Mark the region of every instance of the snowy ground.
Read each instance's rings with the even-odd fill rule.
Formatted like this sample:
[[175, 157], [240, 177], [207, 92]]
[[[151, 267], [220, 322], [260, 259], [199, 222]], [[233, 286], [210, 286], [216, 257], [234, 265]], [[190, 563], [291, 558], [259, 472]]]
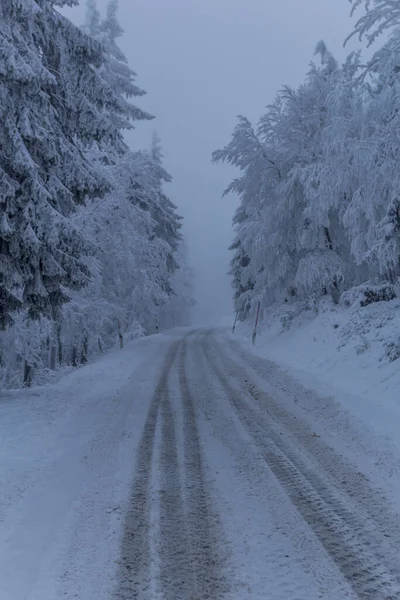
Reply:
[[[383, 434], [344, 408], [338, 399], [320, 389], [309, 391], [303, 372], [283, 369], [249, 351], [245, 342], [220, 330], [177, 331], [137, 341], [68, 376], [55, 385], [24, 392], [7, 392], [0, 397], [0, 486], [0, 596], [1, 600], [133, 600], [216, 600], [224, 598], [233, 600], [400, 599], [400, 517], [400, 451], [390, 433]], [[270, 343], [264, 338], [265, 347], [255, 351], [266, 353]]]
[[[250, 343], [253, 321], [237, 325], [236, 334], [248, 350], [257, 355], [274, 361], [308, 387], [334, 398], [349, 411], [379, 434], [388, 438], [400, 447], [400, 299], [389, 302], [374, 303], [366, 307], [353, 306], [349, 309], [333, 305], [330, 301], [320, 302], [318, 315], [311, 310], [296, 316], [296, 309], [283, 307], [265, 314], [259, 326], [255, 349]], [[391, 362], [397, 355], [399, 358]]]

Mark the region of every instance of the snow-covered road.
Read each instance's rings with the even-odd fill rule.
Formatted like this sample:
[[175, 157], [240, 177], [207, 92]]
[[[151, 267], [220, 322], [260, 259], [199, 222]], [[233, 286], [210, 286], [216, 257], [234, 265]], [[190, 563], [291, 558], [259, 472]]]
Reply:
[[393, 478], [398, 482], [400, 459], [394, 448], [354, 421], [332, 400], [307, 391], [274, 365], [252, 355], [220, 330], [179, 331], [135, 342], [121, 353], [114, 353], [47, 388], [5, 395], [0, 401], [1, 444], [0, 467], [0, 600], [134, 600], [216, 600], [224, 598], [233, 600], [400, 599], [400, 520], [396, 512], [399, 503]]

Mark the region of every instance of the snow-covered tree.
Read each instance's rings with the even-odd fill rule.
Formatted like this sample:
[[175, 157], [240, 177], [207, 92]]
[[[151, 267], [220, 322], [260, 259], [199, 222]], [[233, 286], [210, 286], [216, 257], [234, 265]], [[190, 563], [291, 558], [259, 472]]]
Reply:
[[94, 39], [99, 40], [101, 33], [101, 15], [99, 9], [98, 9], [96, 0], [86, 0], [86, 11], [85, 22], [82, 29], [87, 35]]
[[350, 197], [345, 216], [345, 223], [348, 229], [352, 244], [352, 250], [358, 264], [367, 265], [370, 274], [393, 280], [400, 275], [400, 234], [398, 220], [398, 197], [399, 181], [398, 177], [399, 143], [397, 133], [399, 125], [399, 86], [398, 75], [400, 67], [400, 1], [376, 0], [366, 2], [359, 0], [353, 2], [353, 12], [363, 4], [366, 10], [357, 21], [352, 35], [358, 35], [360, 39], [366, 39], [369, 46], [376, 42], [381, 34], [388, 33], [389, 37], [384, 39], [383, 45], [376, 50], [364, 69], [358, 85], [358, 106], [353, 107], [352, 128], [357, 131], [357, 139], [351, 154], [352, 169], [351, 169], [353, 193]]
[[[32, 313], [49, 312], [51, 306], [59, 306], [66, 297], [61, 286], [80, 287], [87, 281], [88, 273], [80, 258], [85, 252], [85, 244], [67, 219], [75, 204], [80, 201], [84, 194], [99, 188], [89, 166], [82, 158], [79, 148], [66, 134], [66, 124], [59, 110], [57, 73], [52, 67], [54, 52], [47, 37], [58, 18], [50, 4], [12, 1], [0, 3], [1, 52], [0, 57], [0, 134], [2, 150], [0, 158], [1, 180], [1, 237], [2, 323], [4, 327], [11, 319], [10, 312], [19, 305], [27, 304]], [[54, 38], [62, 39], [63, 22], [60, 17], [60, 27], [53, 30], [53, 44], [57, 43]], [[95, 51], [88, 48], [88, 55], [84, 59], [89, 69], [91, 61], [96, 59]]]
[[232, 286], [234, 290], [234, 306], [240, 320], [245, 320], [249, 313], [251, 308], [252, 293], [254, 289], [254, 284], [252, 280], [246, 277], [246, 269], [250, 263], [250, 259], [243, 249], [239, 238], [238, 236], [229, 249], [235, 253], [231, 261], [231, 267], [229, 273], [232, 277]]
[[[117, 17], [119, 4], [118, 0], [110, 0], [107, 6], [105, 18], [102, 20], [96, 4], [95, 0], [88, 0], [85, 24], [82, 29], [95, 40], [100, 43], [103, 49], [103, 59], [98, 73], [118, 98], [121, 111], [114, 114], [114, 126], [119, 129], [131, 129], [135, 121], [150, 120], [152, 116], [132, 103], [130, 99], [143, 96], [146, 92], [137, 86], [135, 82], [137, 75], [130, 67], [126, 57], [121, 50], [117, 42], [124, 32], [118, 21]], [[120, 149], [126, 152], [126, 145]]]
[[[321, 166], [322, 134], [327, 123], [328, 99], [337, 82], [339, 67], [322, 43], [316, 48], [321, 57], [321, 67], [312, 65], [305, 83], [296, 90], [285, 87], [261, 119], [256, 134], [247, 119], [241, 118], [230, 143], [223, 151], [214, 154], [214, 160], [227, 160], [242, 170], [243, 176], [227, 189], [238, 192], [241, 197], [241, 207], [235, 219], [237, 238], [234, 248], [238, 254], [234, 256], [236, 299], [246, 292], [246, 306], [250, 292], [254, 303], [260, 300], [264, 303], [284, 298], [296, 288], [300, 293], [322, 292], [336, 285], [343, 278], [341, 262], [333, 236], [329, 203], [320, 195], [318, 173]], [[238, 278], [238, 267], [245, 252], [246, 272]]]
[[[228, 190], [239, 194], [241, 203], [234, 220], [235, 236], [232, 270], [236, 306], [244, 317], [261, 300], [263, 306], [292, 297], [301, 298], [328, 293], [337, 301], [341, 292], [373, 272], [372, 261], [363, 250], [357, 254], [357, 223], [361, 225], [361, 219], [354, 218], [357, 194], [362, 177], [356, 166], [360, 164], [356, 151], [363, 153], [359, 146], [360, 135], [365, 135], [366, 95], [357, 78], [360, 67], [359, 55], [352, 54], [341, 67], [328, 51], [324, 43], [320, 42], [316, 49], [321, 65], [311, 64], [305, 83], [296, 89], [285, 87], [263, 115], [256, 130], [243, 116], [234, 131], [231, 142], [221, 151], [214, 153], [213, 161], [227, 161], [241, 170], [241, 176], [233, 181]], [[373, 248], [372, 237], [366, 246]], [[369, 173], [377, 172], [368, 165]]]
[[150, 210], [154, 219], [157, 224], [154, 232], [157, 237], [165, 241], [171, 248], [167, 266], [170, 273], [173, 273], [177, 265], [174, 260], [173, 255], [177, 249], [182, 238], [180, 231], [182, 224], [182, 219], [177, 212], [177, 208], [174, 204], [165, 194], [163, 190], [163, 185], [171, 181], [171, 177], [167, 171], [163, 168], [163, 157], [160, 140], [155, 133], [153, 137], [151, 151], [151, 164], [152, 178], [155, 191], [155, 198], [154, 207]]
[[369, 46], [373, 44], [379, 36], [386, 32], [398, 27], [400, 23], [400, 4], [399, 0], [349, 0], [352, 4], [352, 9], [351, 14], [353, 15], [360, 6], [365, 6], [365, 12], [356, 22], [353, 33], [348, 37], [346, 41], [356, 34], [360, 41], [365, 37]]
[[[76, 4], [75, 0], [0, 0], [0, 322], [3, 332], [0, 337], [0, 378], [9, 383], [31, 382], [33, 372], [63, 364], [77, 364], [114, 344], [120, 327], [126, 336], [155, 331], [161, 309], [172, 315], [172, 297], [180, 299], [182, 308], [186, 301], [183, 271], [189, 272], [179, 252], [181, 241], [181, 220], [174, 205], [165, 194], [163, 186], [171, 179], [163, 166], [159, 142], [155, 139], [151, 150], [131, 153], [122, 134], [138, 120], [151, 118], [148, 114], [132, 104], [130, 99], [144, 94], [135, 84], [136, 77], [116, 43], [122, 32], [116, 17], [118, 2], [110, 1], [104, 20], [93, 2], [89, 2], [87, 24], [83, 32], [57, 11], [58, 7]], [[14, 339], [13, 352], [9, 352], [9, 339]], [[177, 276], [178, 267], [182, 268], [182, 279]]]
[[2, 194], [1, 236], [2, 324], [11, 320], [10, 312], [20, 304], [28, 307], [32, 316], [54, 313], [68, 298], [67, 289], [78, 289], [90, 282], [90, 273], [83, 258], [89, 251], [88, 244], [71, 222], [71, 213], [88, 197], [99, 197], [107, 188], [107, 184], [84, 156], [84, 148], [97, 141], [117, 145], [123, 142], [120, 127], [125, 125], [126, 106], [99, 74], [104, 52], [99, 44], [85, 35], [54, 8], [66, 3], [47, 0], [1, 1], [0, 107], [2, 152], [0, 159]]
[[[164, 173], [161, 162], [161, 153], [157, 158], [157, 170], [155, 166], [152, 151], [133, 152], [127, 151], [116, 164], [101, 165], [106, 178], [112, 182], [112, 191], [99, 201], [88, 202], [76, 215], [76, 222], [85, 237], [91, 240], [95, 250], [94, 264], [90, 269], [98, 274], [87, 289], [77, 294], [63, 312], [64, 316], [62, 327], [64, 353], [71, 357], [74, 348], [75, 355], [81, 356], [84, 343], [89, 354], [97, 353], [99, 347], [104, 349], [115, 343], [118, 327], [128, 336], [132, 332], [152, 333], [165, 326], [172, 326], [172, 321], [179, 322], [179, 314], [173, 319], [176, 303], [180, 297], [184, 304], [182, 293], [184, 285], [183, 280], [189, 273], [175, 243], [175, 238], [171, 241], [164, 233], [163, 223], [156, 220], [159, 205], [163, 200], [162, 182], [157, 172]], [[182, 263], [184, 270], [183, 279], [175, 275]], [[182, 225], [174, 210], [173, 216], [178, 226]], [[170, 178], [166, 172], [162, 179], [169, 182]], [[175, 289], [175, 282], [178, 282], [179, 294]], [[171, 269], [171, 259], [174, 265]]]
[[248, 293], [260, 285], [260, 272], [265, 272], [265, 262], [271, 259], [270, 248], [270, 241], [268, 237], [268, 222], [263, 221], [261, 214], [265, 211], [271, 215], [275, 205], [275, 188], [281, 176], [280, 171], [279, 158], [275, 149], [262, 143], [247, 118], [239, 117], [239, 122], [234, 131], [231, 142], [221, 151], [213, 152], [213, 162], [225, 161], [239, 168], [243, 176], [234, 180], [223, 194], [236, 193], [241, 197], [241, 204], [234, 217], [234, 224], [236, 237], [233, 249], [239, 252], [231, 266], [237, 284], [234, 283], [235, 293], [235, 305], [238, 310], [247, 314], [248, 310]]

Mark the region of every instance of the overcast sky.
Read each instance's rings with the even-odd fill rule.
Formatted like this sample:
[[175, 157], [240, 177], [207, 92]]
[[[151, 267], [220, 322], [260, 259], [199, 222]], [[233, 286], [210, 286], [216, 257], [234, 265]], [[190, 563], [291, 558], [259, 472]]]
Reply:
[[[210, 159], [213, 150], [221, 148], [228, 142], [238, 114], [243, 114], [255, 122], [283, 84], [297, 85], [302, 82], [317, 42], [322, 38], [338, 59], [344, 58], [343, 40], [352, 29], [349, 0], [120, 0], [120, 21], [126, 32], [120, 44], [132, 67], [138, 74], [137, 83], [149, 93], [137, 103], [157, 117], [155, 121], [141, 125], [127, 138], [133, 148], [149, 145], [152, 131], [156, 128], [163, 142], [165, 162], [174, 179], [167, 191], [185, 219], [185, 232], [189, 246], [191, 263], [196, 271], [197, 321], [212, 322], [232, 313], [230, 280], [227, 275], [230, 257], [228, 249], [233, 237], [231, 221], [238, 200], [232, 197], [221, 199], [221, 193], [235, 173], [228, 167], [212, 165]], [[81, 0], [81, 6], [65, 12], [77, 23], [83, 23], [85, 0]], [[98, 0], [98, 7], [103, 9], [107, 0]]]

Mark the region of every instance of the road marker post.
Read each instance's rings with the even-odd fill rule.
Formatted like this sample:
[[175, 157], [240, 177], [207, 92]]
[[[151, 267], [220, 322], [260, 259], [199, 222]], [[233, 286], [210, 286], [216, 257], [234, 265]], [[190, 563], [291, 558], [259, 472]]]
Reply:
[[236, 332], [235, 331], [238, 315], [238, 311], [236, 311], [235, 319], [234, 322], [232, 330], [232, 333]]
[[122, 350], [124, 346], [123, 336], [121, 328], [120, 320], [118, 318], [118, 334], [119, 338], [120, 348]]
[[257, 307], [256, 318], [253, 332], [252, 337], [252, 342], [254, 346], [255, 344], [257, 332], [257, 328], [259, 316], [260, 308], [260, 302], [259, 300]]

